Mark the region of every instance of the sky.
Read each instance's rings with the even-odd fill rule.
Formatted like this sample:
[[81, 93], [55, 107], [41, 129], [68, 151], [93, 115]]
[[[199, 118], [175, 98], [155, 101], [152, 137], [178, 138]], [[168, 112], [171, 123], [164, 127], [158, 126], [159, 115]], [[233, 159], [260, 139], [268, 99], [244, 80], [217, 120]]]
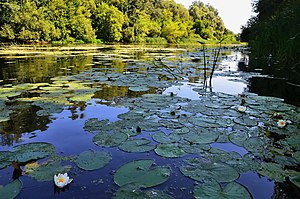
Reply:
[[[237, 34], [241, 32], [240, 27], [243, 25], [245, 25], [248, 19], [256, 13], [252, 12], [252, 8], [251, 4], [252, 0], [199, 0], [207, 5], [208, 3], [218, 10], [219, 14], [219, 15], [222, 19], [224, 23], [226, 28], [232, 31]], [[194, 0], [175, 0], [176, 3], [178, 3], [182, 4], [187, 8], [191, 5]]]

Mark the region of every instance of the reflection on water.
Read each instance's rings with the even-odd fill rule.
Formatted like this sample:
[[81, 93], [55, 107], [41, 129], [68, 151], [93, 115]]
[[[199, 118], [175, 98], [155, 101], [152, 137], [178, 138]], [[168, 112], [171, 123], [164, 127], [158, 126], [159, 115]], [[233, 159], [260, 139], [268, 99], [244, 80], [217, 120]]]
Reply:
[[[125, 98], [135, 98], [147, 93], [162, 93], [170, 95], [172, 93], [180, 97], [195, 100], [199, 99], [198, 89], [203, 87], [203, 68], [196, 68], [203, 65], [202, 53], [198, 50], [192, 51], [178, 51], [155, 49], [150, 48], [142, 50], [137, 47], [130, 51], [125, 48], [117, 49], [110, 49], [93, 54], [72, 56], [49, 56], [8, 58], [4, 57], [0, 58], [0, 85], [24, 83], [36, 83], [43, 82], [52, 83], [51, 78], [59, 76], [70, 76], [84, 71], [101, 72], [108, 75], [113, 72], [122, 73], [136, 72], [142, 74], [147, 74], [154, 66], [154, 58], [164, 58], [162, 62], [168, 66], [174, 66], [177, 70], [182, 72], [186, 78], [181, 84], [156, 88], [152, 87], [147, 91], [130, 91], [128, 85], [117, 86], [112, 84], [113, 80], [108, 80], [104, 82], [100, 79], [94, 84], [87, 83], [90, 87], [97, 88], [92, 94], [92, 99], [87, 102], [74, 102], [66, 99], [66, 106], [61, 112], [47, 116], [36, 116], [40, 108], [27, 103], [22, 106], [16, 106], [8, 121], [0, 122], [1, 150], [8, 150], [17, 143], [46, 142], [53, 144], [58, 153], [65, 155], [77, 155], [83, 151], [91, 149], [100, 150], [91, 140], [95, 134], [85, 131], [83, 127], [87, 119], [92, 118], [114, 122], [118, 120], [117, 115], [128, 112], [129, 108], [121, 107], [113, 107]], [[110, 198], [117, 187], [114, 183], [112, 175], [123, 163], [138, 158], [145, 158], [144, 154], [135, 154], [125, 153], [113, 148], [108, 150], [113, 153], [114, 161], [111, 168], [105, 168], [100, 171], [84, 172], [77, 178], [77, 182], [70, 185], [70, 191], [53, 193], [53, 182], [47, 182], [40, 183], [26, 178], [22, 179], [27, 186], [21, 193], [20, 198], [26, 198], [30, 195], [32, 190], [39, 192], [36, 196], [42, 198], [45, 194], [49, 196], [57, 196], [69, 198], [79, 195], [79, 197], [94, 197], [99, 196], [99, 190], [106, 194], [103, 198]], [[247, 84], [237, 77], [228, 77], [222, 74], [226, 72], [238, 72], [237, 63], [241, 56], [240, 52], [225, 48], [219, 61], [220, 69], [212, 81], [212, 88], [206, 88], [205, 92], [220, 92], [235, 95], [247, 90]], [[183, 180], [177, 165], [183, 159], [169, 159], [158, 157], [152, 150], [145, 156], [150, 158], [155, 157], [158, 164], [170, 164], [175, 174], [168, 183], [175, 192], [174, 196], [180, 196], [188, 198], [192, 198], [193, 181], [187, 178]], [[274, 183], [252, 172], [242, 173], [237, 181], [240, 182], [250, 190], [254, 198], [271, 198], [274, 188]], [[241, 147], [228, 143], [214, 143], [210, 146], [230, 151], [235, 151], [243, 155], [248, 152]], [[10, 167], [1, 171], [1, 184], [8, 183], [3, 179], [9, 179]], [[172, 80], [172, 70], [168, 70], [165, 79]], [[56, 93], [43, 91], [46, 96], [50, 96]], [[255, 83], [251, 83], [250, 91], [254, 91]], [[166, 185], [160, 185], [162, 189], [167, 189]], [[99, 184], [91, 183], [91, 181], [99, 182]], [[33, 188], [27, 185], [32, 183]], [[213, 60], [208, 60], [208, 65]], [[36, 90], [37, 94], [42, 91]], [[262, 186], [267, 189], [262, 190]]]
[[296, 105], [296, 106], [300, 106], [300, 85], [298, 85], [290, 83], [285, 79], [278, 78], [264, 77], [252, 77], [250, 80], [249, 87], [249, 91], [255, 93], [259, 94], [257, 95], [268, 96], [278, 97], [286, 100], [285, 101], [285, 102]]
[[274, 182], [269, 180], [265, 177], [260, 175], [255, 172], [249, 171], [250, 172], [242, 173], [241, 172], [240, 177], [237, 181], [241, 183], [248, 188], [248, 189], [252, 194], [253, 198], [261, 199], [265, 199], [272, 198], [274, 190]]
[[[51, 122], [48, 116], [37, 117], [36, 112], [41, 109], [40, 108], [33, 106], [28, 105], [30, 104], [26, 104], [24, 105], [19, 105], [16, 109], [10, 116], [11, 119], [7, 121], [1, 123], [0, 128], [1, 135], [1, 139], [0, 146], [10, 146], [16, 143], [12, 143], [14, 142], [18, 142], [20, 138], [21, 138], [23, 133], [27, 132], [29, 133], [34, 131], [37, 130], [45, 131], [47, 128], [47, 124]], [[34, 136], [36, 135], [32, 132], [30, 136]]]
[[49, 83], [51, 78], [60, 75], [69, 75], [76, 74], [82, 71], [88, 70], [92, 68], [91, 64], [93, 63], [93, 56], [44, 56], [42, 57], [29, 57], [13, 59], [3, 58], [0, 57], [0, 80], [4, 80], [0, 84], [17, 83], [36, 83], [45, 82]]
[[230, 80], [234, 80], [234, 78], [226, 77], [216, 77], [214, 78], [213, 79], [213, 89], [211, 89], [215, 92], [219, 92], [226, 93], [234, 95], [242, 93], [245, 91], [247, 91], [247, 86], [246, 84], [242, 82], [232, 81]]

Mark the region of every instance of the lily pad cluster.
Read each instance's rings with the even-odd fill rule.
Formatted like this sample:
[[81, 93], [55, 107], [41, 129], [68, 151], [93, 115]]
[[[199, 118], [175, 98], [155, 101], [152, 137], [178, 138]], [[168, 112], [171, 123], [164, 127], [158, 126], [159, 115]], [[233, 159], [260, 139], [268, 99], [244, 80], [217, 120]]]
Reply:
[[[106, 151], [93, 151], [91, 150], [82, 152], [79, 156], [73, 157], [57, 156], [55, 148], [52, 144], [43, 142], [34, 142], [32, 143], [24, 144], [15, 146], [9, 151], [0, 151], [0, 169], [3, 169], [11, 165], [16, 169], [22, 171], [21, 166], [25, 166], [23, 172], [37, 181], [53, 181], [53, 176], [59, 173], [66, 173], [72, 169], [72, 165], [62, 165], [66, 164], [61, 161], [70, 161], [75, 163], [80, 169], [87, 170], [94, 170], [102, 168], [110, 162], [112, 158], [110, 153]], [[0, 195], [6, 198], [14, 198], [18, 195], [22, 188], [22, 184], [20, 180], [17, 179], [3, 187], [0, 187]]]
[[[54, 146], [47, 143], [33, 143], [16, 146], [10, 151], [0, 151], [0, 169], [6, 168], [13, 162], [24, 163], [28, 175], [39, 181], [50, 181], [57, 172], [64, 173], [72, 168], [67, 165], [63, 166], [62, 160], [72, 161], [81, 170], [89, 171], [103, 168], [110, 163], [113, 157], [111, 153], [106, 151], [114, 147], [124, 153], [142, 153], [160, 156], [165, 160], [175, 159], [179, 165], [180, 175], [195, 181], [194, 198], [251, 198], [249, 191], [236, 181], [243, 172], [254, 171], [276, 182], [284, 182], [288, 180], [299, 187], [300, 139], [300, 108], [286, 104], [279, 98], [260, 96], [246, 92], [238, 96], [221, 93], [208, 92], [201, 87], [192, 89], [199, 94], [199, 99], [193, 100], [179, 97], [172, 93], [168, 94], [158, 94], [165, 88], [171, 85], [180, 85], [182, 82], [173, 82], [183, 77], [196, 77], [195, 72], [203, 67], [193, 61], [180, 68], [170, 58], [147, 67], [142, 64], [127, 65], [124, 71], [116, 71], [109, 67], [104, 70], [89, 70], [76, 75], [52, 78], [51, 83], [37, 84], [7, 85], [0, 90], [0, 123], [9, 120], [10, 115], [14, 111], [9, 102], [13, 100], [39, 107], [38, 116], [48, 116], [62, 111], [66, 108], [81, 102], [85, 104], [94, 97], [96, 93], [102, 90], [103, 85], [115, 87], [121, 86], [127, 89], [126, 92], [140, 93], [139, 97], [118, 99], [116, 105], [128, 107], [129, 111], [118, 115], [118, 121], [112, 122], [107, 119], [87, 118], [84, 125], [83, 130], [93, 134], [92, 142], [102, 150], [98, 151], [90, 150], [81, 153], [75, 157], [69, 158], [56, 155]], [[169, 165], [156, 165], [154, 159], [140, 159], [125, 163], [119, 167], [113, 176], [114, 182], [120, 187], [114, 194], [114, 198], [171, 198], [173, 197], [152, 187], [166, 183], [174, 172]], [[238, 153], [214, 148], [212, 143], [228, 143], [244, 148], [248, 153], [242, 155]], [[14, 181], [4, 187], [0, 187], [0, 194], [17, 194], [21, 188], [20, 181]], [[278, 126], [278, 120], [285, 121], [284, 125]], [[245, 107], [241, 112], [239, 108], [241, 104]], [[157, 90], [158, 93], [151, 93], [151, 89]]]
[[[207, 178], [221, 182], [233, 182], [238, 178], [240, 173], [251, 171], [255, 171], [276, 181], [280, 182], [285, 179], [294, 179], [294, 183], [297, 187], [298, 172], [292, 169], [285, 169], [295, 167], [299, 164], [298, 153], [298, 149], [295, 141], [299, 136], [299, 108], [283, 103], [281, 99], [268, 97], [263, 97], [252, 94], [244, 93], [245, 97], [236, 96], [219, 93], [212, 93], [208, 94], [198, 93], [202, 95], [199, 100], [192, 101], [174, 96], [166, 95], [159, 96], [155, 95], [145, 95], [141, 98], [135, 99], [129, 99], [123, 104], [132, 108], [129, 112], [120, 116], [130, 129], [135, 129], [131, 124], [138, 125], [141, 129], [141, 136], [149, 132], [153, 132], [152, 141], [156, 146], [154, 150], [157, 155], [169, 158], [183, 157], [189, 154], [199, 154], [205, 159], [187, 159], [186, 166], [181, 166], [181, 171], [184, 175], [200, 182], [204, 182]], [[242, 147], [249, 152], [242, 156], [235, 152], [228, 152], [211, 148], [209, 144], [216, 142], [231, 143]], [[285, 128], [279, 128], [276, 124], [276, 118], [271, 117], [274, 113], [275, 109], [266, 105], [271, 102], [277, 104], [282, 115], [287, 119], [291, 121]], [[143, 142], [133, 136], [125, 146], [131, 146], [136, 147], [141, 143], [145, 143], [149, 144], [151, 140], [144, 139]], [[168, 133], [161, 132], [159, 128], [142, 128], [153, 121], [159, 123], [163, 128], [167, 129]], [[247, 111], [242, 113], [237, 109], [242, 99], [246, 101]], [[127, 152], [140, 152], [138, 151], [124, 149], [120, 143], [119, 148]], [[152, 106], [157, 100], [163, 98], [164, 100], [156, 106]], [[274, 135], [285, 135], [279, 138], [271, 136]], [[234, 183], [229, 186], [239, 187]], [[119, 120], [117, 124], [123, 124]], [[261, 165], [261, 161], [267, 162]], [[279, 178], [275, 175], [280, 173]], [[294, 153], [294, 157], [289, 157]], [[170, 117], [166, 117], [169, 113]], [[126, 128], [125, 124], [122, 128]], [[227, 174], [222, 177], [225, 172]], [[266, 163], [270, 161], [273, 163]]]

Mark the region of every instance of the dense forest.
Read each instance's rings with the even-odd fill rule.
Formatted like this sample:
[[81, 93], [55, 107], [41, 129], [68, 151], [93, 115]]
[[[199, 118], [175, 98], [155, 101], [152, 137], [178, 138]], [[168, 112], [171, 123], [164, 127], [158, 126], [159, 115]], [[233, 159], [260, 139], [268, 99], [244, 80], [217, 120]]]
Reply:
[[218, 11], [214, 7], [205, 4], [200, 1], [195, 1], [187, 10], [183, 5], [175, 3], [175, 0], [141, 0], [137, 1], [133, 0], [1, 0], [0, 7], [0, 41], [27, 42], [64, 42], [68, 43], [73, 42], [140, 42], [163, 43], [176, 43], [190, 41], [199, 41], [210, 42], [220, 40], [225, 38], [229, 42], [235, 42], [235, 36], [230, 30], [226, 29], [222, 20], [218, 15]]
[[250, 59], [250, 65], [255, 68], [259, 67], [260, 68], [264, 67], [265, 70], [278, 76], [287, 77], [294, 82], [300, 83], [300, 0], [255, 0], [253, 4], [254, 11], [258, 14], [250, 19], [249, 19], [246, 25], [242, 27], [241, 39], [248, 42], [251, 50]]

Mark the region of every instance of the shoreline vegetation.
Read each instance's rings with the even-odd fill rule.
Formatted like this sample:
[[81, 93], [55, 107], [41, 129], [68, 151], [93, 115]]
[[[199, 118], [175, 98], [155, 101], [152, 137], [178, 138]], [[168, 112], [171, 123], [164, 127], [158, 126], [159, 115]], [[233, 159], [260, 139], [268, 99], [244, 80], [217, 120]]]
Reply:
[[49, 44], [58, 45], [91, 43], [92, 44], [127, 43], [132, 44], [188, 44], [217, 44], [220, 40], [224, 44], [238, 44], [238, 36], [226, 28], [216, 9], [210, 5], [199, 1], [194, 1], [192, 5], [187, 10], [182, 4], [178, 4], [173, 0], [143, 0], [139, 1], [125, 0], [28, 0], [21, 1], [14, 0], [3, 0], [0, 4], [0, 42], [6, 42], [20, 44]]
[[255, 0], [253, 6], [253, 10], [258, 14], [249, 19], [246, 25], [242, 27], [242, 31], [240, 36], [241, 40], [249, 43], [250, 53], [249, 60], [249, 64], [254, 69], [258, 68], [269, 74], [282, 78], [287, 78], [294, 83], [300, 85], [300, 31], [299, 27], [300, 21], [300, 0], [287, 0], [283, 1], [277, 0]]

